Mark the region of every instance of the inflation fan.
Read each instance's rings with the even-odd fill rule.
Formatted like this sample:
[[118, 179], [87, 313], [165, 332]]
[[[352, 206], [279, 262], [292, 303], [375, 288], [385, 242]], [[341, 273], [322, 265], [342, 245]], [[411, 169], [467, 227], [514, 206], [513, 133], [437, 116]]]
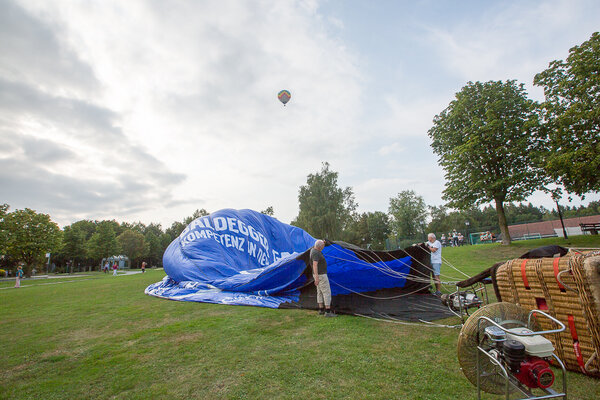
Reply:
[[[478, 399], [481, 398], [481, 391], [494, 394], [504, 394], [508, 400], [511, 393], [518, 391], [524, 395], [524, 399], [566, 398], [566, 371], [563, 362], [555, 355], [552, 342], [543, 336], [564, 331], [566, 327], [560, 321], [539, 310], [529, 312], [512, 303], [501, 302], [488, 305], [477, 310], [467, 319], [460, 333], [458, 343], [458, 359], [462, 370], [467, 378], [478, 390]], [[553, 359], [562, 370], [562, 392], [551, 389], [555, 382], [554, 373], [549, 364]], [[535, 320], [548, 319], [558, 328], [552, 330], [540, 331]]]

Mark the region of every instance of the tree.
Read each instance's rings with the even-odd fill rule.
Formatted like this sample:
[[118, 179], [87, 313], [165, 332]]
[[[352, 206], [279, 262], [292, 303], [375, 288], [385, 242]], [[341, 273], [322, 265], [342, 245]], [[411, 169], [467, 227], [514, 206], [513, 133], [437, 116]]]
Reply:
[[299, 213], [296, 219], [292, 224], [305, 230], [316, 237], [336, 239], [341, 237], [344, 231], [352, 222], [352, 216], [357, 207], [352, 189], [348, 186], [344, 189], [337, 186], [338, 173], [330, 170], [330, 164], [324, 161], [321, 171], [307, 176], [307, 184], [300, 187], [299, 192]]
[[86, 255], [86, 232], [78, 227], [77, 225], [73, 224], [73, 225], [65, 227], [63, 233], [63, 243], [62, 252], [68, 260], [69, 259], [78, 261], [82, 261]]
[[190, 223], [198, 218], [205, 216], [207, 216], [210, 214], [204, 209], [196, 209], [192, 215], [186, 218], [185, 218], [183, 222], [185, 226], [189, 225]]
[[7, 255], [17, 260], [25, 263], [25, 271], [26, 275], [30, 275], [33, 267], [43, 265], [46, 253], [55, 251], [59, 249], [61, 245], [61, 236], [62, 232], [56, 223], [52, 221], [49, 215], [38, 213], [30, 209], [26, 208], [22, 210], [16, 210], [5, 215], [3, 219], [2, 226], [6, 240], [5, 245]]
[[543, 159], [545, 169], [550, 176], [563, 185], [567, 191], [581, 196], [592, 191], [600, 191], [600, 108], [600, 32], [594, 32], [590, 39], [579, 46], [572, 47], [566, 61], [556, 60], [549, 63], [549, 68], [535, 76], [533, 84], [544, 87], [545, 99], [541, 106], [544, 128], [542, 134], [547, 146]]
[[423, 198], [417, 194], [412, 190], [404, 190], [395, 197], [390, 199], [389, 212], [393, 216], [392, 229], [395, 235], [399, 238], [419, 238], [424, 234], [425, 222], [427, 215], [427, 209]]
[[3, 227], [3, 223], [4, 219], [8, 212], [9, 206], [8, 204], [0, 204], [0, 255], [4, 254], [6, 250], [6, 235], [5, 231]]
[[261, 211], [261, 213], [272, 217], [274, 216], [274, 210], [273, 206], [268, 206], [265, 210]]
[[119, 250], [113, 223], [115, 221], [103, 221], [98, 224], [97, 230], [91, 237], [87, 244], [87, 252], [89, 256], [99, 262], [104, 258], [112, 256], [117, 254]]
[[192, 215], [185, 218], [182, 222], [178, 221], [173, 222], [171, 226], [166, 229], [166, 233], [170, 236], [171, 240], [173, 240], [178, 237], [181, 233], [191, 222], [200, 217], [210, 215], [205, 209], [197, 209]]
[[151, 231], [145, 234], [144, 237], [145, 242], [147, 245], [147, 253], [143, 256], [147, 257], [148, 261], [150, 265], [158, 265], [161, 261], [164, 250], [161, 245], [160, 239], [161, 238]]
[[535, 103], [528, 99], [522, 84], [517, 85], [516, 81], [509, 81], [470, 82], [459, 92], [447, 108], [434, 118], [434, 125], [429, 131], [433, 150], [439, 157], [439, 162], [445, 172], [446, 184], [443, 197], [451, 207], [463, 209], [494, 201], [503, 243], [508, 245], [511, 241], [503, 206], [506, 201], [522, 201], [537, 189], [542, 188], [546, 181], [543, 171], [535, 165], [539, 143], [534, 136], [539, 125], [535, 109]]
[[145, 241], [144, 236], [142, 233], [135, 231], [131, 229], [127, 229], [117, 237], [117, 241], [121, 250], [121, 253], [128, 256], [133, 264], [138, 265], [139, 260], [142, 256], [148, 252], [148, 246]]
[[371, 248], [377, 250], [385, 250], [385, 242], [391, 232], [389, 216], [386, 213], [379, 211], [373, 212], [366, 212], [366, 219], [369, 235]]
[[170, 227], [166, 229], [166, 234], [169, 235], [171, 241], [177, 238], [185, 228], [188, 225], [184, 223], [179, 221], [174, 221]]
[[144, 238], [147, 245], [147, 253], [143, 255], [146, 257], [150, 265], [160, 265], [162, 260], [162, 256], [166, 247], [166, 245], [164, 248], [161, 242], [161, 237], [164, 233], [160, 224], [151, 223], [144, 229]]

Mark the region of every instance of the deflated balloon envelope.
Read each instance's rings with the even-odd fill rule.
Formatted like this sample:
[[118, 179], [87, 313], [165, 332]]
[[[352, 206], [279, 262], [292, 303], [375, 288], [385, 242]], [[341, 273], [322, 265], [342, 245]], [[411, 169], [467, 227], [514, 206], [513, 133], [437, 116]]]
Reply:
[[[163, 265], [167, 276], [160, 282], [148, 286], [145, 292], [150, 295], [175, 300], [241, 305], [251, 305], [275, 308], [288, 307], [316, 308], [315, 288], [312, 279], [312, 270], [309, 266], [309, 253], [316, 240], [304, 230], [281, 222], [274, 218], [252, 210], [224, 209], [195, 220], [168, 246], [163, 257]], [[403, 250], [387, 251], [370, 251], [342, 242], [328, 242], [323, 252], [328, 266], [328, 274], [333, 298], [332, 305], [344, 312], [373, 314], [382, 310], [392, 316], [402, 307], [413, 317], [416, 301], [412, 295], [419, 293], [429, 294], [429, 252], [423, 247], [415, 246]], [[421, 314], [417, 317], [428, 319], [434, 318]]]
[[301, 229], [280, 222], [274, 218], [251, 210], [241, 210], [225, 209], [194, 220], [169, 246], [163, 255], [163, 264], [167, 277], [161, 282], [149, 286], [146, 290], [147, 294], [179, 300], [183, 300], [276, 307], [282, 302], [295, 301], [299, 294], [298, 290], [307, 280], [303, 273], [306, 267], [305, 261], [297, 258], [313, 246], [315, 239]]

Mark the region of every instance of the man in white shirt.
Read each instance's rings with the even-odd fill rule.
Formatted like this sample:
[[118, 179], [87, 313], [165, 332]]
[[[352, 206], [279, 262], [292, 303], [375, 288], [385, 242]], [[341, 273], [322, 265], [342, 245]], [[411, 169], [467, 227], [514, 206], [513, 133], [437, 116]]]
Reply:
[[429, 248], [431, 252], [431, 262], [433, 269], [434, 280], [436, 288], [435, 296], [441, 296], [441, 283], [440, 279], [442, 259], [441, 252], [442, 254], [442, 247], [440, 242], [436, 238], [435, 234], [429, 232], [428, 237], [428, 242], [425, 243]]

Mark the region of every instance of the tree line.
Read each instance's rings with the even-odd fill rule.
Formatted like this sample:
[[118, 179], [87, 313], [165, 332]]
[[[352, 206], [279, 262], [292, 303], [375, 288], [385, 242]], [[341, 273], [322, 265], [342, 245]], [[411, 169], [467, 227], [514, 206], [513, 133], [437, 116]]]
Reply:
[[[390, 198], [388, 211], [357, 212], [357, 204], [351, 187], [341, 188], [337, 182], [339, 174], [331, 169], [329, 163], [324, 162], [320, 171], [308, 175], [306, 184], [299, 188], [299, 215], [290, 223], [305, 230], [315, 237], [346, 241], [367, 248], [382, 250], [406, 246], [425, 239], [428, 231], [440, 235], [456, 229], [464, 234], [486, 231], [499, 232], [495, 209], [491, 206], [471, 208], [467, 210], [456, 210], [443, 206], [427, 206], [422, 196], [411, 190], [405, 190]], [[159, 223], [119, 222], [112, 220], [80, 220], [60, 229], [50, 216], [28, 209], [9, 211], [8, 204], [1, 204], [0, 209], [0, 268], [13, 270], [19, 261], [25, 264], [25, 273], [30, 275], [33, 268], [43, 270], [46, 263], [45, 253], [51, 253], [51, 262], [57, 266], [57, 272], [65, 272], [67, 265], [76, 270], [99, 269], [101, 259], [115, 255], [127, 255], [135, 269], [145, 260], [150, 266], [162, 267], [162, 256], [169, 244], [195, 219], [210, 214], [204, 209], [199, 209], [181, 221], [176, 221], [164, 230]], [[516, 204], [510, 203], [505, 206], [506, 219], [509, 224], [544, 221], [558, 219], [557, 211], [522, 203]], [[568, 206], [561, 207], [564, 218], [600, 214], [600, 201], [594, 201], [585, 206], [575, 207]], [[273, 206], [269, 206], [261, 213], [274, 216]]]
[[[427, 233], [432, 232], [438, 235], [456, 230], [464, 234], [489, 231], [500, 232], [495, 208], [491, 206], [480, 207], [474, 206], [465, 210], [452, 209], [446, 206], [431, 206], [426, 204], [423, 197], [412, 190], [403, 190], [389, 200], [388, 211], [357, 212], [357, 204], [351, 187], [341, 188], [337, 182], [339, 173], [331, 170], [329, 163], [325, 162], [319, 172], [308, 175], [306, 184], [300, 187], [298, 198], [299, 202], [299, 215], [291, 224], [300, 227], [315, 237], [346, 241], [364, 247], [368, 247], [377, 250], [391, 249], [390, 244], [394, 247], [405, 247], [417, 241], [425, 241]], [[507, 224], [515, 224], [559, 219], [557, 210], [521, 203], [509, 203], [504, 206]], [[593, 201], [586, 206], [572, 207], [568, 205], [560, 208], [564, 218], [594, 215], [600, 215], [600, 201]]]
[[[0, 269], [14, 270], [19, 263], [23, 263], [26, 276], [30, 276], [34, 268], [41, 271], [46, 269], [48, 261], [45, 254], [50, 253], [50, 260], [57, 268], [57, 272], [89, 270], [99, 270], [101, 259], [118, 255], [125, 255], [129, 257], [132, 267], [139, 268], [143, 260], [150, 266], [162, 267], [162, 256], [169, 244], [178, 237], [185, 227], [195, 219], [210, 214], [204, 209], [199, 209], [181, 221], [175, 221], [166, 230], [158, 223], [145, 224], [141, 222], [130, 223], [111, 220], [80, 220], [66, 226], [61, 230], [48, 214], [39, 213], [28, 208], [11, 211], [8, 204], [0, 204]], [[261, 212], [272, 216], [274, 207], [270, 206]]]

